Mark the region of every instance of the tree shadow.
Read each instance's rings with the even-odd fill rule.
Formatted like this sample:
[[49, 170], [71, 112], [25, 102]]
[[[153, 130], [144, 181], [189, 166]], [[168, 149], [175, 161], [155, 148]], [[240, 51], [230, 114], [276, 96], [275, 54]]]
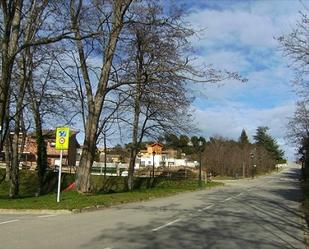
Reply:
[[[102, 248], [109, 247], [114, 249], [119, 248], [165, 249], [168, 248], [207, 248], [211, 249], [238, 248], [262, 249], [267, 248], [279, 249], [284, 248], [303, 248], [303, 232], [305, 227], [299, 220], [303, 217], [298, 209], [293, 208], [298, 202], [300, 198], [292, 197], [298, 193], [299, 189], [290, 186], [287, 189], [271, 190], [268, 195], [263, 196], [263, 190], [257, 194], [253, 193], [234, 200], [232, 206], [230, 202], [217, 202], [214, 208], [200, 212], [194, 209], [181, 208], [179, 204], [165, 204], [158, 207], [145, 205], [141, 204], [133, 207], [128, 207], [135, 213], [139, 212], [152, 217], [149, 221], [147, 225], [133, 225], [129, 222], [118, 222], [115, 227], [107, 230], [102, 230], [100, 235], [94, 238], [88, 243], [82, 245], [83, 248]], [[209, 200], [208, 195], [204, 195], [204, 199], [200, 198], [201, 203], [198, 208], [202, 208], [209, 204]], [[156, 231], [152, 230], [179, 218], [182, 220]], [[168, 211], [171, 215], [166, 219], [165, 211]]]

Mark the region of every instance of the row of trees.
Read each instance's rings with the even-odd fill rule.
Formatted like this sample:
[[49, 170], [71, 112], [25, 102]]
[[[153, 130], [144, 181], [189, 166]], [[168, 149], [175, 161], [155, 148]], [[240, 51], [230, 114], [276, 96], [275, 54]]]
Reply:
[[163, 147], [174, 149], [186, 154], [187, 157], [193, 160], [199, 160], [200, 154], [202, 158], [202, 165], [207, 171], [211, 172], [215, 175], [233, 176], [238, 175], [242, 175], [247, 177], [253, 174], [252, 170], [256, 170], [259, 172], [268, 172], [276, 168], [276, 164], [285, 163], [284, 154], [283, 150], [281, 150], [275, 138], [270, 135], [268, 127], [258, 127], [254, 136], [254, 143], [250, 143], [249, 139], [244, 128], [242, 131], [238, 141], [233, 140], [218, 136], [210, 137], [209, 142], [203, 137], [194, 136], [190, 137], [186, 135], [167, 134], [159, 140], [165, 146]]
[[179, 138], [177, 135], [173, 134], [166, 134], [164, 140], [166, 148], [170, 148], [178, 150], [186, 154], [187, 155], [191, 155], [198, 154], [204, 147], [206, 143], [206, 139], [202, 136], [199, 137], [195, 136], [189, 137], [186, 135], [179, 135]]
[[307, 179], [309, 175], [309, 96], [308, 65], [309, 37], [309, 19], [307, 15], [308, 10], [306, 8], [304, 12], [300, 12], [300, 18], [291, 33], [282, 36], [278, 38], [283, 54], [289, 59], [291, 68], [295, 71], [294, 83], [299, 97], [294, 115], [290, 119], [287, 128], [288, 128], [287, 137], [294, 145], [298, 147], [298, 155], [300, 160], [303, 165], [305, 170], [303, 171], [305, 179]]
[[38, 190], [40, 194], [44, 182], [47, 163], [45, 143], [42, 130], [47, 127], [66, 124], [81, 124], [84, 137], [82, 154], [76, 176], [77, 191], [88, 192], [90, 188], [90, 172], [95, 156], [97, 144], [102, 140], [106, 147], [106, 141], [117, 132], [122, 136], [126, 134], [131, 140], [129, 174], [127, 180], [127, 189], [132, 190], [132, 180], [136, 156], [145, 137], [149, 138], [177, 131], [187, 131], [190, 118], [189, 106], [193, 99], [185, 85], [189, 82], [213, 83], [231, 78], [246, 81], [238, 74], [225, 71], [219, 71], [207, 66], [199, 68], [193, 66], [192, 50], [189, 39], [196, 32], [184, 22], [184, 12], [173, 5], [172, 9], [163, 8], [158, 1], [150, 0], [137, 1], [129, 0], [105, 1], [61, 0], [57, 1], [41, 0], [10, 0], [1, 2], [0, 19], [1, 61], [0, 82], [0, 152], [4, 147], [7, 165], [7, 179], [10, 183], [10, 197], [17, 197], [19, 192], [19, 160], [26, 132], [33, 129], [36, 134], [38, 149], [37, 165], [40, 185]]
[[269, 129], [266, 127], [258, 127], [254, 136], [255, 143], [250, 143], [245, 130], [242, 131], [238, 141], [222, 138], [224, 137], [211, 137], [209, 141], [206, 144], [202, 156], [202, 165], [215, 175], [225, 175], [229, 176], [242, 175], [247, 177], [253, 175], [253, 171], [264, 172], [268, 172], [274, 169], [277, 163], [284, 162], [284, 154], [273, 137], [267, 133]]

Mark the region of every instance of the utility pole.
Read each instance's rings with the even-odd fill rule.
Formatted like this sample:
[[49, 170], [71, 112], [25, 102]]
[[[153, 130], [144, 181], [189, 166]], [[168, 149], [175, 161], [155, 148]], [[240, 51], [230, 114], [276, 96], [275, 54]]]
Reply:
[[255, 174], [255, 170], [256, 166], [254, 161], [255, 157], [255, 148], [250, 154], [252, 162], [252, 180], [254, 178]]
[[202, 148], [203, 144], [201, 140], [199, 142], [199, 184], [198, 182], [200, 188], [201, 186], [202, 188]]
[[306, 167], [309, 166], [305, 164], [307, 163], [306, 160], [307, 149], [303, 149], [303, 159], [302, 168], [303, 176], [305, 183], [307, 180], [307, 171]]
[[152, 168], [153, 173], [152, 174], [154, 179], [155, 175], [155, 161], [154, 160], [156, 152], [154, 151], [152, 152], [153, 156], [153, 170]]

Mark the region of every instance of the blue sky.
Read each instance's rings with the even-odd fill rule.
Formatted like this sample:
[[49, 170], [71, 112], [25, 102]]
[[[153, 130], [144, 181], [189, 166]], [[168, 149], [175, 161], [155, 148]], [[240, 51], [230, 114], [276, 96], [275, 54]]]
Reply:
[[[211, 64], [218, 69], [239, 72], [249, 80], [246, 84], [235, 81], [226, 81], [219, 84], [190, 84], [189, 86], [196, 98], [193, 105], [196, 126], [200, 128], [201, 134], [207, 138], [217, 135], [237, 140], [244, 127], [251, 140], [258, 126], [269, 126], [271, 135], [276, 138], [279, 144], [285, 151], [289, 159], [294, 159], [295, 148], [285, 140], [287, 119], [292, 116], [295, 109], [295, 104], [298, 98], [292, 85], [293, 75], [293, 70], [288, 67], [289, 62], [288, 58], [283, 57], [275, 37], [291, 32], [300, 16], [298, 12], [304, 9], [304, 5], [309, 9], [309, 0], [178, 0], [172, 0], [172, 4], [179, 6], [183, 5], [188, 12], [185, 21], [197, 30], [202, 30], [191, 41], [195, 51], [195, 65], [207, 65]], [[112, 137], [109, 142], [111, 146], [119, 143], [119, 139]], [[95, 63], [101, 64], [101, 59], [95, 58]], [[81, 132], [79, 137], [84, 136]], [[165, 0], [161, 2], [167, 4]]]
[[204, 31], [191, 40], [196, 51], [196, 63], [212, 64], [215, 68], [237, 71], [249, 79], [245, 84], [233, 81], [227, 81], [219, 85], [211, 85], [199, 84], [194, 86], [193, 90], [197, 97], [194, 103], [196, 121], [205, 137], [219, 135], [230, 138], [237, 139], [244, 127], [251, 139], [255, 132], [257, 126], [269, 126], [271, 134], [275, 137], [290, 159], [293, 159], [294, 148], [284, 139], [288, 117], [293, 115], [297, 98], [294, 87], [292, 86], [293, 72], [288, 66], [288, 58], [283, 57], [275, 37], [291, 32], [299, 17], [299, 11], [303, 9], [303, 4], [309, 7], [309, 1], [287, 0], [264, 0], [254, 1], [244, 0], [240, 1], [230, 0], [207, 0], [203, 1], [181, 1], [189, 11], [186, 21], [190, 23], [193, 28]]

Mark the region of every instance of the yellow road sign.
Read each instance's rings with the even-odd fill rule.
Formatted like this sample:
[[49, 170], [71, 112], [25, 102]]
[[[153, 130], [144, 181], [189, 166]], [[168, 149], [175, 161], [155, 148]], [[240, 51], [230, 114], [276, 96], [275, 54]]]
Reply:
[[58, 127], [56, 130], [56, 144], [55, 148], [58, 150], [68, 150], [69, 146], [69, 139], [70, 135], [69, 134], [70, 132], [69, 127]]

